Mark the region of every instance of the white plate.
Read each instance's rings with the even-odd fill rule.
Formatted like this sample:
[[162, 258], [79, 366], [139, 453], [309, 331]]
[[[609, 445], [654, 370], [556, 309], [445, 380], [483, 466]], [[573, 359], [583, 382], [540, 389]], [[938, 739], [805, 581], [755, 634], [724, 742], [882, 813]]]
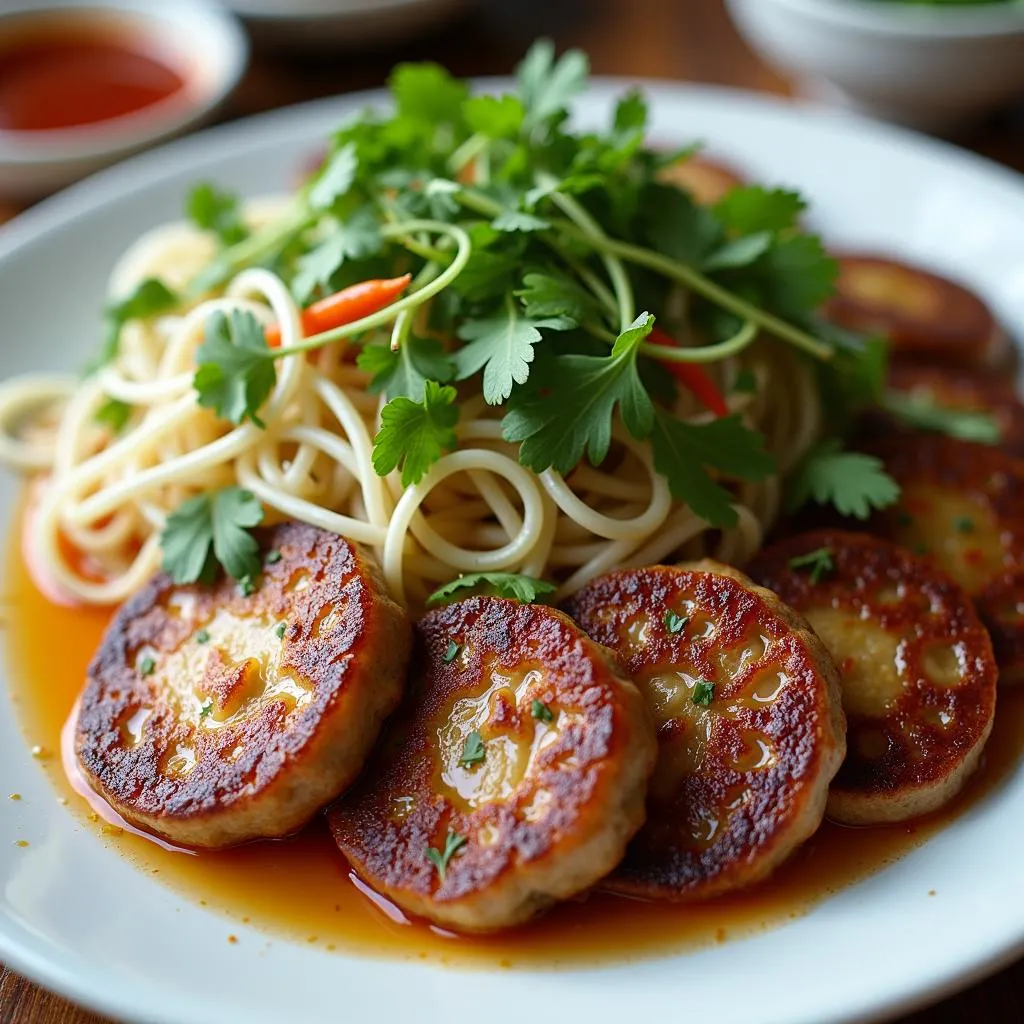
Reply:
[[[341, 957], [241, 929], [237, 947], [225, 944], [225, 920], [182, 900], [103, 847], [61, 808], [22, 740], [11, 706], [0, 703], [0, 771], [6, 791], [24, 794], [22, 802], [0, 801], [0, 835], [30, 840], [28, 849], [0, 842], [0, 960], [102, 1012], [132, 1020], [200, 1024], [390, 1020], [442, 1024], [464, 1015], [498, 1024], [582, 1019], [601, 1024], [630, 1020], [702, 1019], [749, 1024], [818, 1024], [866, 1019], [935, 998], [1024, 951], [1024, 890], [1019, 863], [1024, 831], [1024, 767], [935, 838], [894, 866], [843, 892], [781, 930], [680, 957], [616, 967], [555, 973], [453, 972], [423, 965]], [[833, 242], [894, 250], [961, 275], [991, 301], [1012, 331], [1024, 338], [1024, 183], [1018, 176], [943, 145], [854, 118], [726, 91], [652, 85], [654, 137], [667, 142], [704, 138], [715, 152], [769, 182], [797, 185], [814, 199], [814, 220]], [[181, 141], [81, 184], [0, 230], [0, 377], [35, 369], [74, 369], [99, 339], [98, 312], [108, 271], [119, 253], [143, 230], [177, 215], [187, 185], [210, 176], [250, 194], [286, 187], [304, 153], [313, 150], [344, 113], [367, 99], [355, 97], [272, 114]], [[598, 83], [578, 108], [582, 121], [604, 118], [621, 83]], [[0, 528], [10, 525], [17, 488], [13, 479], [0, 480]]]

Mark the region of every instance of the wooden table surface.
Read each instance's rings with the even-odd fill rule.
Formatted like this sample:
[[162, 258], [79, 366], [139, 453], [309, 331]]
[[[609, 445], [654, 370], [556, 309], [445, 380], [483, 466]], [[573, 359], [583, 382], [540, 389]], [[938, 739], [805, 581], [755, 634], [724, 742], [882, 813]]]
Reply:
[[[461, 75], [508, 73], [533, 38], [547, 34], [561, 47], [578, 46], [589, 52], [594, 73], [697, 81], [781, 93], [790, 92], [788, 83], [754, 57], [737, 36], [718, 0], [493, 0], [480, 0], [478, 10], [455, 24], [395, 49], [355, 53], [336, 52], [326, 55], [270, 53], [258, 44], [250, 72], [226, 113], [228, 119], [340, 92], [381, 85], [395, 62], [413, 59], [434, 59]], [[928, 1009], [902, 1019], [902, 1024], [1011, 1024], [1024, 1021], [1024, 964], [1023, 960], [991, 978]], [[5, 970], [0, 975], [0, 1023], [5, 1024], [97, 1024], [101, 1020]], [[1024, 106], [985, 120], [958, 135], [954, 141], [1024, 172]], [[15, 215], [17, 209], [0, 201], [0, 220]]]

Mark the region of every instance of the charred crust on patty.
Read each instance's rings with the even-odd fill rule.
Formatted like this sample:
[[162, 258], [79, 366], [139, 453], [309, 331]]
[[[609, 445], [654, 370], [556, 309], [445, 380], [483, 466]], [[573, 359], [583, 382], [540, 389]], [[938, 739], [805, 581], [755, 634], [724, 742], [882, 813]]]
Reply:
[[[821, 824], [828, 785], [845, 753], [845, 727], [835, 666], [818, 639], [800, 617], [735, 569], [704, 561], [692, 567], [654, 567], [610, 573], [590, 583], [569, 602], [568, 610], [596, 640], [614, 648], [637, 682], [678, 671], [714, 682], [714, 718], [694, 728], [684, 714], [660, 715], [661, 760], [652, 780], [647, 823], [631, 845], [624, 862], [604, 887], [630, 895], [681, 901], [705, 898], [754, 883], [767, 875]], [[707, 730], [701, 763], [669, 773], [662, 785], [658, 775], [688, 732], [700, 744], [700, 728]], [[772, 753], [769, 765], [750, 765], [753, 741], [761, 740]], [[759, 704], [754, 695], [766, 681], [774, 694]], [[664, 616], [669, 611], [686, 621], [682, 629]], [[695, 834], [704, 818], [712, 837]]]
[[[820, 630], [840, 669], [848, 727], [848, 752], [830, 792], [829, 815], [854, 825], [903, 820], [935, 809], [952, 798], [973, 771], [992, 726], [995, 705], [996, 667], [989, 637], [964, 590], [938, 568], [896, 545], [869, 535], [824, 529], [788, 539], [762, 552], [748, 567], [750, 575], [803, 614]], [[830, 570], [816, 579], [802, 567], [802, 560], [815, 551], [828, 551]]]
[[[417, 626], [409, 692], [361, 782], [328, 812], [337, 844], [359, 875], [405, 909], [464, 931], [488, 931], [520, 923], [554, 902], [586, 889], [615, 866], [642, 821], [645, 789], [656, 753], [654, 731], [640, 695], [609, 651], [592, 642], [568, 617], [549, 607], [478, 595], [430, 612]], [[488, 747], [504, 736], [531, 744], [525, 774], [499, 796], [487, 795], [472, 803], [453, 787], [443, 735], [461, 702], [481, 702], [481, 732]], [[466, 841], [441, 872], [425, 853], [443, 850], [449, 833]]]
[[78, 760], [90, 784], [130, 822], [188, 845], [219, 847], [261, 836], [290, 834], [354, 780], [383, 721], [399, 701], [412, 632], [404, 611], [388, 596], [373, 559], [342, 538], [307, 525], [288, 523], [256, 532], [262, 549], [269, 554], [255, 592], [248, 597], [235, 581], [225, 578], [211, 587], [178, 585], [160, 574], [117, 612], [88, 670], [77, 719], [75, 744]]

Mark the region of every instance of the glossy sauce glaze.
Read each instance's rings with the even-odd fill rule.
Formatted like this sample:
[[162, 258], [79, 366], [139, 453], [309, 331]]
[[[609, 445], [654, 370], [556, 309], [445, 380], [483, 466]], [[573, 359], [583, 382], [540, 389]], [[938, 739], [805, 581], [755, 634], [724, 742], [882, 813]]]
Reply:
[[0, 25], [0, 130], [36, 132], [95, 124], [144, 110], [181, 92], [187, 83], [181, 72], [158, 56], [154, 41], [129, 22], [96, 14], [73, 16], [26, 16]]
[[[28, 576], [15, 541], [9, 545], [5, 581], [11, 689], [28, 745], [41, 748], [40, 763], [71, 811], [134, 865], [190, 898], [226, 915], [224, 941], [248, 941], [243, 925], [333, 951], [489, 967], [550, 967], [626, 960], [693, 949], [775, 927], [806, 912], [818, 902], [908, 853], [990, 790], [1019, 763], [1024, 747], [1024, 693], [1003, 693], [981, 770], [948, 810], [910, 825], [855, 830], [827, 823], [768, 881], [752, 890], [695, 905], [676, 907], [601, 894], [557, 908], [539, 922], [500, 937], [462, 939], [405, 919], [401, 913], [353, 881], [321, 818], [293, 840], [257, 843], [222, 853], [195, 855], [172, 852], [103, 822], [72, 789], [60, 763], [61, 733], [110, 613], [99, 609], [57, 607], [40, 594]], [[922, 883], [921, 900], [932, 896]]]

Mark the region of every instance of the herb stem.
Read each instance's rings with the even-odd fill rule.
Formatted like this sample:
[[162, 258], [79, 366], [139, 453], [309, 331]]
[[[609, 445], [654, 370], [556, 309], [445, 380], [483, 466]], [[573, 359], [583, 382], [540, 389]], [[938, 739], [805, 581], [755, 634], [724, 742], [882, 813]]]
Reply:
[[[614, 290], [616, 305], [620, 322], [619, 327], [620, 331], [625, 331], [635, 319], [635, 300], [632, 285], [621, 259], [608, 252], [601, 252], [600, 245], [595, 245], [601, 256]], [[584, 232], [588, 241], [599, 243], [609, 240], [600, 226], [574, 198], [553, 190], [550, 195], [552, 202]], [[554, 187], [558, 183], [548, 174], [538, 174], [536, 180], [539, 187]]]
[[432, 220], [412, 220], [383, 226], [381, 232], [385, 238], [400, 239], [411, 233], [421, 231], [432, 234], [439, 234], [452, 238], [458, 247], [454, 257], [444, 271], [420, 288], [371, 315], [306, 339], [294, 345], [272, 351], [271, 357], [275, 359], [315, 350], [329, 343], [354, 336], [389, 323], [406, 310], [413, 310], [443, 290], [457, 278], [468, 262], [472, 249], [472, 242], [460, 226]]
[[565, 222], [561, 226], [565, 233], [592, 244], [596, 249], [619, 257], [624, 260], [650, 269], [682, 284], [725, 309], [748, 321], [754, 322], [764, 330], [823, 361], [830, 360], [834, 351], [832, 347], [780, 318], [757, 307], [717, 284], [694, 269], [651, 250], [604, 236], [599, 238], [582, 230], [573, 223]]
[[487, 149], [490, 141], [486, 135], [479, 132], [471, 136], [452, 153], [448, 160], [448, 167], [452, 174], [457, 174]]
[[757, 324], [748, 320], [733, 336], [720, 343], [714, 345], [688, 348], [672, 348], [645, 343], [640, 343], [639, 350], [645, 356], [668, 362], [683, 363], [710, 363], [734, 356], [750, 345], [756, 337], [759, 329]]
[[[415, 312], [418, 307], [411, 307], [404, 310], [396, 317], [392, 332], [390, 346], [393, 352], [398, 350], [407, 339], [411, 330]], [[428, 263], [419, 272], [413, 282], [413, 294], [419, 292], [426, 284], [435, 279], [440, 271], [440, 267], [435, 263]]]

